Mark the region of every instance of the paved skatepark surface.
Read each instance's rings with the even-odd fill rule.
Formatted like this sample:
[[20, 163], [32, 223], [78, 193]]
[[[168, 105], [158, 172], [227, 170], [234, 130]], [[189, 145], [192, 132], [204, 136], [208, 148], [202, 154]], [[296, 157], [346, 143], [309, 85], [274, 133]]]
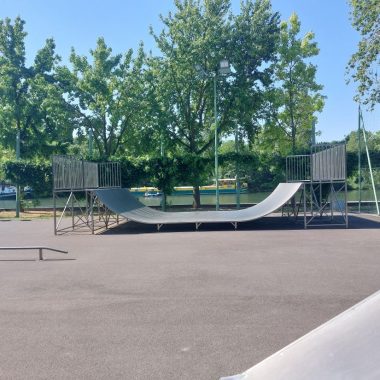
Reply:
[[97, 379], [166, 380], [171, 379], [210, 380], [242, 372], [329, 319], [380, 289], [380, 219], [375, 217], [361, 218], [352, 216], [349, 229], [306, 229], [273, 216], [254, 222], [237, 231], [227, 225], [206, 226], [199, 231], [190, 226], [167, 226], [160, 232], [155, 232], [154, 226], [144, 226], [127, 223], [103, 234], [93, 236], [87, 233], [74, 233], [54, 237], [52, 220], [16, 221], [0, 221], [0, 241], [2, 246], [23, 245], [41, 245], [70, 251], [68, 255], [45, 252], [46, 261], [37, 262], [35, 252], [0, 251], [0, 379]]

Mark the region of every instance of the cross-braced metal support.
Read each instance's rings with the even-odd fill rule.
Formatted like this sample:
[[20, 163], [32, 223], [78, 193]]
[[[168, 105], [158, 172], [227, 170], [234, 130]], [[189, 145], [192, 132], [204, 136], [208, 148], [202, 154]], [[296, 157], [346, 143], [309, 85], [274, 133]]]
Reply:
[[57, 207], [54, 208], [54, 230], [55, 234], [60, 234], [71, 231], [81, 232], [85, 231], [86, 232], [90, 231], [93, 235], [96, 231], [107, 229], [112, 225], [119, 223], [119, 216], [111, 212], [96, 196], [92, 191], [86, 191], [80, 195], [76, 192], [64, 193], [54, 193], [54, 202], [56, 205], [58, 200], [62, 199], [62, 195], [66, 197], [66, 203], [62, 210], [58, 211]]
[[286, 162], [287, 174], [287, 182], [303, 182], [303, 188], [300, 201], [297, 208], [293, 207], [294, 216], [298, 215], [299, 207], [303, 202], [304, 216], [304, 228], [315, 226], [343, 226], [348, 227], [347, 192], [346, 159], [346, 153], [345, 144], [332, 145], [318, 144], [313, 146], [310, 156], [305, 155], [288, 157]]
[[[70, 231], [86, 231], [90, 230], [93, 234], [100, 229], [108, 228], [111, 224], [118, 223], [119, 219], [98, 200], [93, 190], [101, 188], [108, 188], [121, 187], [121, 178], [120, 165], [114, 162], [102, 163], [97, 163], [85, 161], [71, 156], [54, 156], [52, 164], [53, 168], [53, 188], [54, 210], [54, 234]], [[58, 210], [58, 204], [63, 208]]]

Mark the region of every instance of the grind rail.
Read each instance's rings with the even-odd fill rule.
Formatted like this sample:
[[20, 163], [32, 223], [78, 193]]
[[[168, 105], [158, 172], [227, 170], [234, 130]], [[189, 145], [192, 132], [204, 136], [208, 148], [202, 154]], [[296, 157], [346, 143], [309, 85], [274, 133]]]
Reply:
[[10, 251], [13, 250], [38, 250], [38, 257], [41, 262], [43, 259], [43, 250], [47, 250], [60, 253], [68, 254], [68, 251], [61, 250], [44, 246], [13, 246], [11, 247], [0, 247], [0, 250]]

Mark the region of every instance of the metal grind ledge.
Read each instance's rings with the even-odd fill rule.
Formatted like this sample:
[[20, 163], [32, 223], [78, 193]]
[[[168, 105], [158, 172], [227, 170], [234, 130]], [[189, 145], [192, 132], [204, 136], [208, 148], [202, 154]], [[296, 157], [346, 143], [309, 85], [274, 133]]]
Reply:
[[43, 259], [43, 250], [47, 250], [60, 253], [68, 254], [68, 251], [61, 250], [53, 248], [42, 246], [17, 246], [13, 247], [0, 247], [0, 250], [10, 251], [11, 250], [37, 250], [38, 252], [38, 258], [41, 262]]

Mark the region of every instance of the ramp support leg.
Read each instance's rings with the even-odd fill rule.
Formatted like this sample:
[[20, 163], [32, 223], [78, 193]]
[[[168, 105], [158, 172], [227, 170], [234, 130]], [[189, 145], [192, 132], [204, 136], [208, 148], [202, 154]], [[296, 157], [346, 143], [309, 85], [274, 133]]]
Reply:
[[195, 223], [196, 229], [197, 230], [198, 230], [202, 223], [197, 223], [199, 222]]
[[161, 231], [160, 230], [163, 225], [164, 224], [157, 224], [157, 231]]
[[306, 183], [304, 183], [303, 186], [303, 201], [304, 217], [304, 229], [307, 229], [307, 219], [306, 212], [307, 214], [306, 206], [307, 208], [306, 195]]
[[237, 227], [238, 223], [236, 222], [231, 222], [231, 223], [234, 227], [235, 230], [237, 230]]

